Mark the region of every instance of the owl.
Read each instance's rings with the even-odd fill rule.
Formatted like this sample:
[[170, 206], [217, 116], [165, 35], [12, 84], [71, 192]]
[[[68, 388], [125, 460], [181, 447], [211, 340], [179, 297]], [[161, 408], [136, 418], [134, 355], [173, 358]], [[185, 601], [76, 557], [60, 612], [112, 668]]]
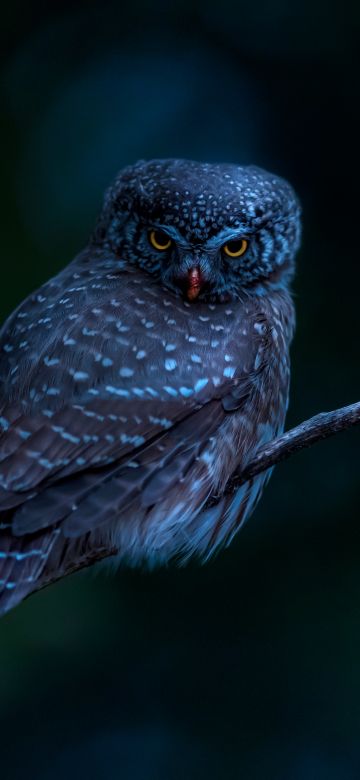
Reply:
[[77, 569], [111, 555], [129, 565], [184, 562], [194, 555], [203, 560], [228, 543], [251, 514], [270, 474], [259, 474], [234, 491], [226, 490], [234, 474], [240, 474], [260, 447], [283, 431], [289, 391], [289, 348], [294, 328], [294, 312], [290, 289], [300, 234], [300, 206], [289, 183], [257, 167], [168, 159], [137, 162], [121, 171], [105, 195], [104, 204], [88, 245], [68, 266], [19, 305], [0, 331], [0, 610], [5, 613], [32, 592]]

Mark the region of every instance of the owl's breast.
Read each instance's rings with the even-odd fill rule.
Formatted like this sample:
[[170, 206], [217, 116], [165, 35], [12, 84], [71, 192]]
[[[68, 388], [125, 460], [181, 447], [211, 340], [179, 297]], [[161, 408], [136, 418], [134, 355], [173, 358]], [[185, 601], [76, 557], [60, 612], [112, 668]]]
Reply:
[[185, 399], [195, 395], [202, 402], [224, 392], [224, 387], [235, 385], [245, 376], [260, 370], [264, 363], [276, 359], [284, 349], [284, 329], [280, 320], [281, 332], [269, 351], [268, 332], [274, 315], [268, 302], [260, 302], [254, 297], [226, 304], [189, 303], [159, 285], [147, 274], [138, 272], [102, 276], [100, 282], [91, 277], [76, 282], [70, 277], [66, 289], [53, 285], [52, 294], [47, 296], [41, 292], [22, 306], [3, 339], [3, 352], [8, 360], [4, 389], [5, 395], [15, 400], [24, 398], [32, 407], [43, 406], [45, 401], [51, 408], [57, 408], [69, 399], [112, 392], [124, 399], [134, 396], [147, 398], [180, 396]]

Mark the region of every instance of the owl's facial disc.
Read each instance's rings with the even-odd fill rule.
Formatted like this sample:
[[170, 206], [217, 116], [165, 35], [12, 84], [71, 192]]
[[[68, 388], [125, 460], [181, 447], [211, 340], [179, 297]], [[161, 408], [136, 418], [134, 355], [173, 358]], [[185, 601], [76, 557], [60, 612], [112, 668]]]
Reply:
[[140, 229], [140, 238], [143, 242], [141, 252], [142, 259], [147, 255], [147, 270], [158, 275], [164, 285], [191, 302], [199, 301], [226, 301], [238, 294], [235, 288], [239, 286], [239, 268], [235, 273], [234, 284], [230, 284], [229, 267], [238, 265], [240, 259], [246, 252], [251, 240], [238, 236], [237, 231], [224, 229], [207, 242], [199, 240], [187, 241], [184, 235], [172, 225], [154, 224]]

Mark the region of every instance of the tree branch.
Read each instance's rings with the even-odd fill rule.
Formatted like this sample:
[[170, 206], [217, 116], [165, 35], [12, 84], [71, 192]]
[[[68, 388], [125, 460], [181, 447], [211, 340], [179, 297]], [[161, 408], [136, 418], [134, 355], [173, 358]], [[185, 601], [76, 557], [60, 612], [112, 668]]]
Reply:
[[360, 424], [360, 402], [331, 411], [318, 414], [286, 432], [259, 449], [256, 455], [241, 473], [233, 475], [226, 489], [226, 493], [230, 493], [249, 479], [275, 465], [279, 462], [288, 458], [294, 453], [302, 449], [313, 445], [318, 441], [329, 437], [356, 424]]

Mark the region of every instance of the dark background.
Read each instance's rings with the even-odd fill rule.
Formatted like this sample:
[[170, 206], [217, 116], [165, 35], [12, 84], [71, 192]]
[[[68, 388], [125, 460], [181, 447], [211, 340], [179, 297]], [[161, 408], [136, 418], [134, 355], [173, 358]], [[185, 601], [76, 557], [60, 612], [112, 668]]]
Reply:
[[[0, 770], [2, 779], [59, 780], [163, 780], [180, 778], [218, 780], [357, 780], [360, 776], [360, 628], [359, 431], [352, 430], [280, 464], [256, 513], [228, 550], [204, 567], [170, 568], [151, 573], [120, 571], [115, 576], [79, 574], [31, 598], [0, 621]], [[288, 178], [300, 195], [304, 211], [304, 231], [295, 286], [298, 326], [292, 352], [293, 374], [289, 426], [315, 413], [359, 400], [359, 193], [356, 46], [360, 11], [342, 2], [283, 0], [232, 3], [228, 0], [143, 3], [76, 2], [14, 2], [1, 12], [4, 59], [1, 102], [1, 319], [27, 294], [67, 262], [86, 243], [106, 186], [120, 167], [139, 158], [174, 156], [258, 164]]]

